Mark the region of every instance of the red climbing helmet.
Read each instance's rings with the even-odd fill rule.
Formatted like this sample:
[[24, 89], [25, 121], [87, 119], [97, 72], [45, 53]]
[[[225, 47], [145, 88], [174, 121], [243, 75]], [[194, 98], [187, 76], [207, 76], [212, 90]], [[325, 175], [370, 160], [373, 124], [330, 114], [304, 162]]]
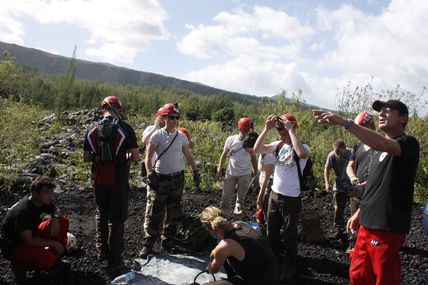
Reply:
[[284, 130], [285, 128], [283, 123], [285, 120], [289, 121], [292, 125], [294, 129], [296, 129], [300, 126], [298, 126], [297, 118], [292, 114], [286, 113], [288, 114], [284, 114], [279, 117], [277, 117], [276, 128], [279, 130]]
[[109, 96], [105, 98], [104, 99], [101, 103], [101, 109], [107, 108], [108, 106], [111, 107], [115, 107], [120, 109], [122, 106], [121, 101], [115, 96]]
[[163, 116], [167, 115], [164, 106], [161, 107], [157, 110], [156, 115], [156, 116], [160, 117], [158, 116]]
[[[175, 104], [171, 103], [167, 103], [162, 107], [158, 110], [160, 116], [173, 115], [180, 115], [180, 111], [178, 107]], [[161, 109], [161, 112], [159, 112], [160, 111]]]
[[240, 118], [237, 123], [239, 129], [244, 132], [249, 132], [252, 128], [253, 130], [253, 123], [251, 119], [246, 117], [242, 118]]

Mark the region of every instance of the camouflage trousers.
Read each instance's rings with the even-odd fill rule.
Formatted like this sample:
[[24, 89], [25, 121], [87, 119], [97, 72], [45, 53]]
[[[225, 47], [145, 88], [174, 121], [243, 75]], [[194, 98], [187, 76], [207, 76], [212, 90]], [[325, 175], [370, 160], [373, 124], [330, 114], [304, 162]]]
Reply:
[[163, 175], [159, 175], [159, 186], [157, 190], [154, 190], [147, 186], [147, 202], [145, 214], [143, 246], [153, 246], [155, 242], [160, 236], [162, 234], [165, 243], [168, 240], [174, 240], [176, 233], [176, 229], [181, 217], [181, 201], [184, 185], [184, 172], [181, 172], [173, 176]]

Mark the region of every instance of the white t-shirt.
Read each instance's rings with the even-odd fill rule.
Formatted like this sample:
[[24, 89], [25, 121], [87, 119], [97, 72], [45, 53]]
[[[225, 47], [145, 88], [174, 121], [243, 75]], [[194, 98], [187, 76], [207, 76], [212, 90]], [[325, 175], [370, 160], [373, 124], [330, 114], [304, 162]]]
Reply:
[[184, 164], [182, 147], [189, 144], [188, 140], [185, 134], [177, 131], [173, 133], [169, 134], [164, 127], [161, 129], [156, 131], [152, 136], [150, 140], [150, 143], [157, 145], [156, 154], [159, 155], [169, 146], [177, 133], [179, 133], [171, 146], [161, 157], [157, 162], [155, 166], [155, 172], [162, 174], [168, 174], [185, 170], [185, 164]]
[[263, 170], [264, 166], [267, 165], [272, 165], [274, 170], [276, 163], [277, 158], [276, 157], [275, 155], [271, 153], [266, 153], [268, 154], [260, 154], [258, 163], [259, 175], [259, 183], [261, 186], [264, 181], [265, 176], [265, 172]]
[[[279, 194], [286, 196], [292, 197], [296, 197], [300, 196], [300, 185], [297, 166], [293, 157], [294, 155], [294, 149], [292, 145], [284, 144], [278, 153], [276, 165], [274, 172], [274, 178], [272, 187], [272, 191]], [[300, 158], [299, 162], [301, 170], [302, 172], [304, 168], [308, 159], [309, 158]], [[281, 141], [276, 141], [269, 144], [272, 146], [276, 149], [276, 148]], [[302, 144], [309, 153], [311, 148], [306, 144]]]
[[250, 165], [251, 157], [249, 153], [243, 147], [243, 141], [240, 140], [240, 135], [234, 135], [227, 138], [224, 146], [224, 150], [229, 150], [229, 158], [228, 165], [226, 171], [226, 175], [238, 176], [242, 176], [251, 174]]

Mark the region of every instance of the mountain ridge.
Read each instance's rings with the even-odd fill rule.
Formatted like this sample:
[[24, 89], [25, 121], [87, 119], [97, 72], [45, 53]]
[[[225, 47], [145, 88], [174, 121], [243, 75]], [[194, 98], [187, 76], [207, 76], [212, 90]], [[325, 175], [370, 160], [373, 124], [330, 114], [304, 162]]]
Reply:
[[[131, 69], [102, 62], [93, 62], [75, 58], [75, 78], [82, 79], [100, 81], [122, 84], [129, 84], [137, 86], [164, 87], [183, 89], [204, 95], [224, 94], [235, 100], [244, 100], [254, 102], [258, 102], [260, 97], [252, 95], [229, 91], [213, 87], [197, 82], [193, 82], [159, 74]], [[35, 48], [25, 47], [19, 45], [2, 42], [0, 40], [0, 53], [7, 51], [9, 55], [15, 58], [19, 64], [33, 68], [41, 73], [54, 75], [55, 74], [66, 74], [70, 62], [72, 58], [43, 51]]]

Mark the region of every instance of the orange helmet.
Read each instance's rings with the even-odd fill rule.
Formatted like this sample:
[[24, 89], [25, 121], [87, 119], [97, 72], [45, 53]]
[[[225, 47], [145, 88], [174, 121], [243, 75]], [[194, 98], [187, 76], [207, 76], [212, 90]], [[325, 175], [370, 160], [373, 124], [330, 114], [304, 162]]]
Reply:
[[122, 106], [121, 101], [115, 96], [109, 96], [105, 98], [104, 99], [101, 103], [101, 109], [103, 109], [109, 106], [112, 107], [116, 107], [120, 109]]
[[354, 123], [368, 128], [369, 127], [374, 123], [374, 120], [372, 115], [365, 111], [363, 111], [356, 116], [354, 120]]
[[184, 133], [189, 141], [191, 140], [190, 134], [188, 130], [186, 128], [180, 127], [179, 130], [180, 132]]
[[244, 132], [249, 132], [252, 128], [253, 130], [253, 123], [251, 119], [246, 117], [242, 118], [240, 118], [237, 123], [239, 130], [243, 131]]
[[286, 120], [290, 122], [292, 125], [294, 129], [298, 129], [299, 126], [298, 125], [297, 118], [292, 114], [286, 113], [288, 114], [284, 114], [279, 117], [278, 116], [277, 124], [277, 128], [278, 130], [282, 130], [285, 129], [285, 128], [282, 121]]

